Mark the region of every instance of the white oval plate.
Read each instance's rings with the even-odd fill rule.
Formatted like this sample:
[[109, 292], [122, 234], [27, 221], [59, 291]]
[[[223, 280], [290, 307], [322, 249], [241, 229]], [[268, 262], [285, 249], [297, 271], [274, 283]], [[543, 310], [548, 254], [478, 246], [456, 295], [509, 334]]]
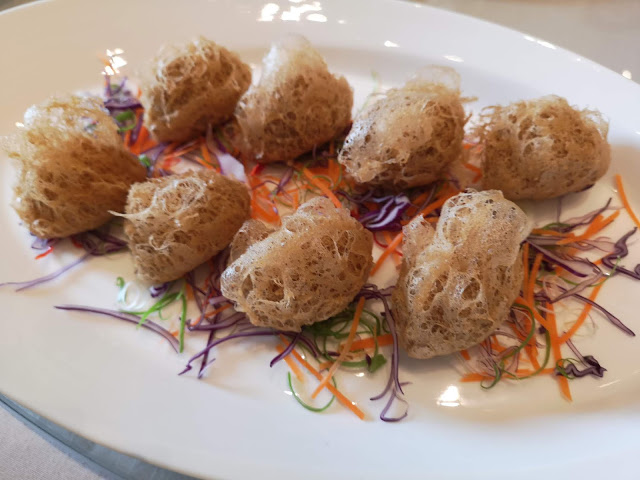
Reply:
[[[626, 337], [596, 316], [597, 334], [580, 340], [580, 349], [595, 356], [609, 369], [602, 380], [585, 379], [571, 383], [575, 399], [572, 405], [561, 399], [554, 381], [547, 377], [520, 383], [502, 384], [487, 393], [474, 384], [462, 384], [450, 358], [419, 362], [402, 357], [401, 377], [414, 383], [406, 389], [411, 408], [409, 418], [398, 424], [386, 424], [376, 419], [382, 405], [367, 400], [381, 385], [387, 372], [379, 372], [373, 379], [342, 376], [343, 387], [368, 414], [363, 423], [338, 405], [322, 415], [311, 414], [294, 403], [285, 384], [286, 364], [268, 368], [274, 345], [268, 341], [221, 347], [205, 381], [177, 374], [189, 355], [177, 356], [157, 337], [111, 320], [52, 310], [53, 303], [78, 303], [113, 307], [115, 296], [114, 277], [134, 278], [128, 254], [94, 260], [50, 285], [22, 294], [0, 289], [0, 390], [25, 406], [91, 440], [175, 470], [209, 478], [465, 478], [568, 478], [637, 477], [640, 448], [640, 341]], [[200, 33], [238, 51], [247, 60], [257, 65], [270, 42], [286, 32], [303, 33], [319, 48], [334, 71], [345, 73], [355, 89], [357, 105], [372, 90], [372, 71], [379, 73], [383, 86], [398, 85], [420, 66], [433, 63], [453, 66], [462, 74], [464, 94], [480, 98], [471, 108], [551, 93], [567, 97], [575, 105], [596, 107], [611, 119], [610, 139], [614, 159], [610, 172], [592, 190], [569, 198], [566, 213], [585, 212], [614, 194], [612, 175], [623, 173], [634, 206], [640, 207], [635, 183], [640, 177], [640, 87], [605, 68], [541, 40], [474, 19], [409, 3], [362, 0], [342, 1], [190, 1], [93, 2], [73, 1], [41, 3], [0, 15], [1, 114], [0, 134], [10, 133], [26, 108], [52, 94], [93, 88], [101, 84], [99, 56], [109, 48], [123, 48], [131, 76], [164, 42], [183, 41]], [[28, 279], [52, 271], [74, 257], [72, 250], [34, 262], [29, 237], [8, 205], [13, 172], [7, 161], [1, 162], [0, 243], [2, 266], [0, 281]], [[638, 284], [617, 277], [601, 294], [602, 303], [640, 332]], [[538, 219], [551, 216], [556, 203], [525, 206]], [[621, 216], [616, 234], [632, 226], [625, 214]], [[392, 281], [389, 270], [375, 277], [380, 284]], [[639, 260], [637, 247], [628, 260]], [[199, 346], [188, 344], [189, 353]]]

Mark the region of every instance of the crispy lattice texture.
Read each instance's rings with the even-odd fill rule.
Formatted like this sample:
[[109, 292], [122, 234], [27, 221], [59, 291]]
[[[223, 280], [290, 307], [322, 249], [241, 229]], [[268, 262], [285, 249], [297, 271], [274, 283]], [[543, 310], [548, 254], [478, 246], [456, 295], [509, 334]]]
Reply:
[[164, 46], [152, 61], [149, 70], [141, 85], [142, 95], [140, 100], [145, 109], [144, 123], [157, 140], [182, 142], [205, 132], [209, 125], [216, 126], [231, 118], [239, 99], [251, 83], [251, 69], [234, 53], [203, 37], [183, 45]]
[[113, 218], [109, 211], [123, 212], [126, 201], [127, 193], [132, 183], [142, 181], [146, 178], [146, 171], [137, 158], [125, 149], [115, 123], [104, 108], [100, 98], [69, 96], [49, 99], [42, 104], [30, 107], [24, 115], [23, 127], [15, 134], [4, 141], [3, 146], [9, 157], [16, 161], [18, 178], [14, 188], [14, 197], [12, 205], [31, 233], [42, 238], [64, 237], [96, 228]]
[[492, 107], [484, 117], [479, 130], [483, 151], [482, 157], [483, 179], [483, 189], [501, 189], [507, 199], [545, 199], [580, 191], [591, 186], [606, 173], [610, 163], [610, 147], [607, 141], [608, 124], [597, 111], [579, 110], [570, 106], [563, 97], [547, 96], [538, 99], [513, 103], [505, 107]]
[[271, 49], [263, 60], [263, 69], [259, 83], [253, 86], [241, 100], [236, 111], [236, 121], [229, 125], [228, 132], [234, 145], [244, 157], [267, 163], [280, 161], [291, 162], [297, 157], [330, 140], [345, 130], [351, 122], [351, 111], [353, 103], [353, 91], [343, 76], [337, 77], [330, 73], [324, 60], [305, 38], [298, 36], [288, 36], [272, 45]]
[[399, 279], [392, 297], [400, 343], [412, 358], [426, 358], [453, 353], [472, 346], [482, 341], [508, 318], [510, 308], [521, 288], [523, 273], [520, 245], [530, 231], [530, 221], [516, 204], [504, 199], [499, 190], [478, 192], [469, 189], [445, 202], [436, 230], [420, 216], [404, 227], [403, 259]]
[[126, 209], [125, 232], [129, 239], [129, 246], [133, 255], [136, 273], [140, 279], [155, 284], [167, 282], [178, 278], [212, 257], [227, 247], [244, 221], [249, 218], [249, 195], [246, 187], [243, 183], [223, 176], [212, 170], [202, 170], [158, 178], [134, 185], [129, 193]]
[[230, 264], [238, 258], [253, 244], [265, 239], [268, 236], [275, 231], [274, 227], [265, 224], [258, 220], [250, 219], [243, 224], [234, 237], [230, 245], [228, 264]]
[[236, 309], [246, 313], [253, 324], [285, 331], [300, 331], [302, 326], [325, 320], [346, 308], [365, 283], [372, 265], [372, 234], [351, 217], [349, 211], [343, 208], [338, 209], [325, 197], [317, 197], [304, 204], [293, 214], [283, 219], [281, 228], [252, 245], [226, 269], [222, 276], [222, 293], [236, 303]]
[[339, 155], [338, 159], [358, 183], [397, 189], [429, 184], [442, 177], [448, 165], [461, 157], [466, 119], [459, 92], [459, 76], [454, 70], [444, 67], [429, 67], [420, 72], [402, 88], [392, 89], [359, 113]]

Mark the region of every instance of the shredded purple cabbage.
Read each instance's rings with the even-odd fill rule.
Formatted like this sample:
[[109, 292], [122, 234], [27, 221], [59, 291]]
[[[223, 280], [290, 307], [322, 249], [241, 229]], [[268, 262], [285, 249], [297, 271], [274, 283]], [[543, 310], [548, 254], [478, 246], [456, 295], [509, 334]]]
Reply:
[[302, 335], [301, 333], [297, 333], [287, 347], [280, 353], [273, 358], [270, 363], [270, 367], [273, 367], [276, 363], [280, 361], [292, 352], [299, 340]]
[[614, 245], [614, 251], [609, 255], [602, 259], [602, 264], [616, 273], [620, 273], [640, 281], [640, 264], [636, 265], [632, 271], [622, 266], [616, 264], [619, 260], [626, 257], [629, 252], [627, 245], [627, 240], [636, 233], [637, 229], [635, 226], [633, 229], [621, 237]]
[[[576, 378], [581, 378], [590, 375], [595, 377], [602, 378], [607, 369], [601, 366], [597, 360], [592, 355], [582, 355], [570, 339], [566, 343], [578, 358], [585, 368], [579, 370], [578, 366], [571, 362], [568, 362], [567, 366], [562, 367], [565, 374], [570, 375]], [[562, 375], [558, 366], [556, 366], [556, 375]]]
[[53, 307], [61, 310], [76, 311], [80, 311], [98, 314], [108, 316], [141, 326], [142, 327], [150, 330], [161, 336], [170, 343], [173, 349], [178, 353], [179, 351], [179, 342], [170, 332], [151, 320], [146, 319], [144, 323], [140, 323], [141, 318], [136, 315], [121, 312], [113, 310], [77, 305], [58, 305]]
[[580, 293], [594, 284], [605, 277], [605, 273], [599, 272], [588, 278], [587, 278], [571, 288], [565, 291], [553, 299], [550, 300], [550, 303], [554, 303], [576, 294]]
[[236, 326], [240, 322], [246, 319], [246, 315], [241, 312], [235, 312], [235, 313], [218, 322], [212, 323], [203, 323], [196, 325], [188, 325], [187, 327], [189, 331], [215, 331]]
[[[569, 296], [585, 303], [589, 304], [594, 308], [601, 312], [609, 322], [625, 333], [631, 336], [635, 336], [635, 333], [628, 327], [617, 317], [594, 301], [577, 293], [575, 293]], [[551, 302], [547, 295], [544, 293], [537, 293], [535, 296], [536, 300], [541, 300]], [[564, 292], [568, 290], [560, 286], [557, 287]]]
[[395, 324], [395, 318], [389, 304], [387, 297], [388, 295], [379, 290], [376, 285], [370, 284], [366, 284], [356, 297], [357, 298], [363, 297], [367, 300], [376, 299], [382, 302], [384, 309], [384, 316], [393, 340], [393, 347], [391, 359], [391, 366], [389, 378], [383, 391], [379, 394], [371, 398], [372, 401], [378, 400], [390, 393], [388, 400], [380, 415], [380, 419], [386, 422], [396, 422], [405, 418], [408, 414], [408, 407], [403, 414], [397, 417], [389, 417], [387, 414], [394, 401], [397, 400], [407, 405], [406, 401], [403, 397], [404, 393], [402, 387], [408, 384], [407, 382], [401, 383], [399, 379], [399, 351], [397, 334]]
[[32, 243], [31, 248], [38, 251], [47, 249], [54, 246], [59, 242], [59, 238], [48, 239], [44, 239], [34, 236], [34, 240]]
[[12, 285], [18, 287], [14, 290], [17, 292], [23, 291], [33, 287], [53, 280], [69, 270], [87, 260], [91, 255], [87, 253], [71, 263], [52, 273], [32, 280], [20, 282], [10, 282], [0, 283], [0, 287]]
[[143, 107], [142, 106], [138, 99], [132, 96], [128, 90], [124, 90], [124, 92], [128, 92], [128, 94], [117, 95], [107, 99], [104, 101], [104, 105], [110, 112], [126, 110], [131, 110]]
[[[64, 273], [87, 260], [91, 256], [100, 256], [114, 253], [122, 251], [127, 248], [127, 242], [108, 233], [108, 229], [98, 229], [71, 236], [86, 252], [83, 256], [54, 272], [50, 274], [31, 280], [19, 282], [10, 282], [0, 283], [0, 287], [12, 285], [18, 287], [15, 291], [19, 292], [50, 281], [55, 279]], [[45, 240], [35, 239], [31, 247], [36, 249], [49, 248], [44, 245], [51, 246], [63, 239], [57, 239]]]
[[359, 220], [366, 229], [373, 231], [388, 230], [401, 230], [402, 226], [400, 222], [404, 213], [411, 205], [409, 198], [403, 194], [385, 197], [377, 201], [382, 205], [380, 210], [369, 212], [361, 216]]
[[71, 236], [72, 239], [82, 246], [87, 253], [93, 256], [101, 256], [119, 252], [125, 250], [127, 247], [127, 242], [106, 232], [98, 229]]
[[596, 273], [602, 273], [598, 266], [586, 259], [577, 257], [573, 257], [549, 250], [528, 240], [529, 245], [544, 256], [544, 258], [553, 264], [559, 266], [576, 276], [583, 278]]
[[165, 282], [165, 283], [158, 285], [151, 286], [149, 289], [149, 292], [152, 298], [156, 298], [161, 295], [165, 293], [170, 287], [172, 283], [173, 282]]
[[580, 227], [584, 226], [589, 225], [593, 222], [596, 217], [604, 212], [609, 209], [612, 199], [613, 198], [609, 198], [605, 205], [598, 209], [581, 216], [563, 221], [559, 222], [562, 223], [567, 224], [567, 226], [561, 227], [556, 228], [556, 230], [563, 233], [567, 233], [572, 231]]
[[[404, 194], [376, 196], [374, 191], [369, 191], [364, 194], [353, 196], [341, 190], [336, 192], [358, 207], [360, 215], [358, 219], [364, 227], [372, 231], [392, 230], [396, 231], [402, 228], [401, 222], [404, 212], [412, 205], [408, 197]], [[368, 203], [375, 203], [380, 205], [380, 208], [376, 210], [371, 210], [365, 205]]]
[[[189, 371], [193, 368], [191, 365], [194, 361], [208, 353], [214, 347], [228, 341], [240, 338], [263, 336], [275, 336], [282, 333], [272, 329], [263, 329], [255, 328], [248, 331], [234, 333], [225, 337], [216, 339], [211, 342], [201, 351], [190, 358], [184, 370], [179, 373], [179, 376]], [[203, 368], [209, 365], [215, 361], [215, 357], [214, 359], [209, 360]]]

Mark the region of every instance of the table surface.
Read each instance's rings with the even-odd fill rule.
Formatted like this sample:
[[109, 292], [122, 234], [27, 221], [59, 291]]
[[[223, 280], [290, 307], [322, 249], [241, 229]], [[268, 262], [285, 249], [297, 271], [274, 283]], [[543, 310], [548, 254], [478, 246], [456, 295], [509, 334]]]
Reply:
[[[519, 30], [589, 58], [635, 81], [640, 79], [640, 0], [422, 0], [418, 2], [463, 13]], [[127, 479], [177, 480], [190, 478], [154, 466], [103, 447], [80, 437], [54, 424], [0, 395], [0, 478], [4, 480], [23, 479], [87, 480], [102, 479], [114, 480]], [[0, 11], [28, 2], [23, 0], [0, 0]]]

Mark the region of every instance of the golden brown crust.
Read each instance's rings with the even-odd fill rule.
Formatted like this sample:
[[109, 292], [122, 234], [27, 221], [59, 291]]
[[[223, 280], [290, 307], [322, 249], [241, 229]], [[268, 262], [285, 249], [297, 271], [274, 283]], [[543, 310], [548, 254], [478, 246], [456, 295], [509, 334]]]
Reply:
[[283, 219], [281, 228], [251, 246], [224, 271], [221, 283], [223, 294], [236, 303], [236, 309], [246, 313], [252, 324], [289, 331], [300, 331], [303, 326], [324, 320], [345, 309], [365, 283], [372, 265], [372, 235], [343, 208], [338, 209], [325, 197], [317, 197], [304, 204], [293, 214]]
[[230, 179], [210, 170], [202, 170], [158, 178], [134, 185], [129, 193], [126, 209], [125, 232], [129, 239], [129, 246], [133, 255], [137, 276], [144, 281], [157, 284], [177, 279], [226, 248], [242, 224], [249, 216], [250, 201], [246, 186], [240, 182]]
[[240, 60], [238, 55], [207, 39], [201, 37], [184, 45], [163, 47], [151, 63], [150, 70], [141, 85], [142, 95], [140, 100], [145, 109], [144, 123], [155, 138], [161, 141], [171, 141], [182, 142], [205, 132], [209, 125], [216, 126], [230, 119], [239, 99], [248, 88], [251, 82], [251, 71], [249, 66]]
[[454, 70], [444, 67], [432, 67], [423, 70], [403, 87], [390, 90], [358, 114], [338, 159], [358, 183], [397, 189], [429, 184], [441, 178], [446, 167], [461, 156], [466, 118], [459, 93], [459, 77]]
[[288, 162], [337, 136], [347, 128], [351, 120], [351, 111], [354, 93], [344, 77], [337, 77], [330, 73], [324, 60], [305, 38], [296, 36], [289, 36], [274, 44], [264, 60], [260, 82], [251, 88], [241, 100], [236, 111], [236, 120], [228, 129], [234, 145], [244, 157], [254, 159], [262, 163]]
[[99, 227], [112, 218], [110, 211], [123, 212], [130, 184], [146, 179], [146, 171], [137, 158], [125, 149], [115, 123], [104, 108], [100, 98], [68, 96], [50, 99], [39, 105], [30, 107], [25, 114], [24, 125], [16, 134], [8, 139], [5, 147], [10, 158], [15, 159], [18, 169], [18, 180], [14, 188], [13, 207], [31, 232], [41, 238], [64, 237]]
[[448, 200], [443, 207], [442, 214], [435, 230], [420, 216], [404, 227], [403, 259], [399, 279], [392, 297], [400, 343], [413, 358], [427, 358], [456, 352], [481, 342], [507, 318], [511, 306], [520, 291], [523, 273], [520, 246], [530, 230], [528, 218], [516, 204], [504, 199], [500, 191], [477, 192], [469, 190]]
[[598, 112], [577, 109], [570, 106], [563, 97], [547, 96], [538, 99], [513, 103], [505, 107], [492, 107], [479, 129], [483, 151], [482, 155], [483, 171], [483, 189], [501, 189], [507, 199], [547, 199], [582, 190], [592, 185], [607, 172], [610, 162], [610, 149], [607, 139], [608, 125]]
[[269, 225], [267, 225], [258, 220], [252, 219], [248, 219], [242, 226], [235, 235], [230, 245], [228, 264], [232, 263], [244, 253], [252, 245], [264, 239], [276, 229]]

